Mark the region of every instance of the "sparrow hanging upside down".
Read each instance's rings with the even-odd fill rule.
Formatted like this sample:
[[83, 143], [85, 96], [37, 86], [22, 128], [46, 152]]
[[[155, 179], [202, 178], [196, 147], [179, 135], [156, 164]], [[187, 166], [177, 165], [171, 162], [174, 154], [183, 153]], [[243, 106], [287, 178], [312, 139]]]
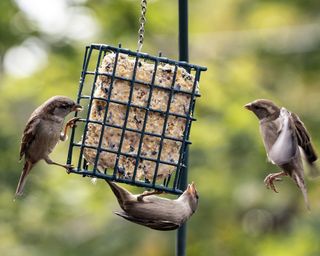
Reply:
[[64, 118], [71, 112], [80, 110], [83, 108], [68, 97], [62, 96], [54, 96], [46, 101], [33, 112], [27, 123], [22, 136], [20, 151], [20, 161], [24, 155], [25, 161], [24, 165], [15, 194], [15, 196], [22, 196], [27, 176], [33, 167], [39, 160], [44, 159], [47, 164], [54, 164], [66, 168], [67, 172], [71, 166], [57, 163], [50, 159], [49, 155], [57, 144], [59, 140], [65, 141], [67, 138], [67, 133], [68, 127], [73, 127], [77, 119], [76, 117], [67, 122], [67, 123], [62, 133]]
[[187, 189], [184, 192], [178, 199], [173, 200], [153, 195], [157, 192], [151, 193], [143, 193], [139, 195], [135, 195], [113, 182], [106, 180], [117, 199], [119, 204], [123, 211], [119, 212], [115, 212], [115, 214], [137, 224], [148, 227], [152, 229], [165, 231], [172, 230], [179, 228], [182, 224], [186, 222], [196, 210], [198, 206], [198, 201], [199, 197], [195, 187], [194, 183], [188, 185]]
[[295, 182], [302, 192], [308, 209], [309, 209], [309, 205], [306, 188], [304, 180], [304, 171], [302, 162], [301, 153], [305, 155], [307, 162], [311, 168], [316, 169], [314, 163], [317, 159], [317, 156], [311, 142], [310, 137], [303, 123], [296, 114], [293, 113], [284, 108], [280, 108], [269, 100], [263, 99], [259, 99], [245, 105], [245, 107], [256, 115], [260, 121], [260, 131], [267, 154], [269, 161], [278, 166], [283, 170], [281, 172], [269, 174], [264, 181], [267, 187], [277, 192], [273, 181], [279, 181], [281, 176], [285, 176], [289, 175]]

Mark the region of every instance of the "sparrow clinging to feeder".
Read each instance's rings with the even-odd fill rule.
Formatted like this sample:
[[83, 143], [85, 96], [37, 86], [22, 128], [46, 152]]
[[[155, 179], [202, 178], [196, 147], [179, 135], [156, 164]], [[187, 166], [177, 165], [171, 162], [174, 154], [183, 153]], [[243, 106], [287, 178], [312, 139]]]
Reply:
[[119, 204], [123, 211], [114, 213], [130, 221], [153, 229], [165, 231], [168, 230], [173, 230], [178, 228], [189, 219], [196, 210], [198, 206], [198, 195], [194, 183], [188, 185], [187, 189], [184, 192], [178, 199], [173, 200], [156, 196], [151, 193], [144, 193], [139, 195], [135, 195], [111, 181], [107, 181], [110, 187], [117, 198]]
[[302, 192], [307, 207], [309, 210], [309, 205], [304, 178], [304, 172], [301, 154], [304, 154], [307, 162], [311, 168], [316, 169], [314, 163], [317, 159], [317, 156], [311, 142], [310, 136], [303, 123], [296, 114], [293, 113], [284, 108], [280, 108], [269, 100], [263, 99], [259, 99], [245, 105], [246, 108], [254, 113], [258, 117], [260, 125], [260, 131], [267, 154], [269, 161], [280, 167], [282, 171], [281, 172], [269, 174], [264, 181], [267, 187], [277, 192], [273, 181], [279, 181], [281, 176], [290, 176], [295, 182]]
[[54, 96], [38, 107], [31, 115], [24, 130], [21, 142], [20, 153], [20, 161], [24, 157], [25, 161], [24, 165], [15, 194], [15, 196], [21, 196], [25, 185], [26, 179], [30, 171], [39, 160], [44, 159], [47, 164], [54, 164], [66, 168], [67, 172], [71, 166], [57, 163], [50, 159], [49, 155], [52, 151], [59, 140], [66, 140], [68, 127], [73, 127], [77, 118], [74, 118], [67, 122], [63, 132], [62, 131], [65, 117], [72, 111], [78, 111], [82, 109], [82, 107], [68, 97], [62, 96]]

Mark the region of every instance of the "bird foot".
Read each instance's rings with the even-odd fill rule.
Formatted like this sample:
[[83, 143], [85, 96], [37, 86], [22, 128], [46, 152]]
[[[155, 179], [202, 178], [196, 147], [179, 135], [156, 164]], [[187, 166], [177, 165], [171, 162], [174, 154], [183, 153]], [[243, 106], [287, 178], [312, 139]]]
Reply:
[[66, 123], [64, 130], [60, 135], [60, 139], [61, 141], [65, 141], [68, 139], [67, 132], [68, 134], [68, 129], [69, 127], [72, 128], [76, 127], [76, 122], [79, 121], [80, 117], [75, 117], [71, 119]]
[[274, 173], [267, 175], [267, 176], [264, 180], [264, 182], [266, 186], [268, 189], [272, 189], [274, 192], [278, 193], [278, 192], [274, 184], [274, 181], [282, 181], [282, 179], [278, 177], [283, 176], [287, 174], [283, 172], [278, 172], [280, 173]]
[[71, 173], [71, 170], [75, 167], [71, 164], [67, 164], [63, 166], [66, 170], [66, 173], [69, 174]]
[[80, 120], [80, 117], [75, 117], [71, 119], [66, 123], [66, 127], [67, 126], [71, 128], [76, 127], [76, 122]]
[[139, 202], [143, 201], [143, 198], [147, 196], [159, 194], [161, 194], [164, 192], [162, 191], [155, 190], [151, 191], [145, 191], [137, 197], [137, 199]]

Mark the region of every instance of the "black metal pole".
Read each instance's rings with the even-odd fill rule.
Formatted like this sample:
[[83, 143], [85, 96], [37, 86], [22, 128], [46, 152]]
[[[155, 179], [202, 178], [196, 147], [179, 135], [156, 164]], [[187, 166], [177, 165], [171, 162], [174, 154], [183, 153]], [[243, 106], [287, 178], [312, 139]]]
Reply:
[[179, 0], [179, 60], [188, 62], [189, 60], [188, 47], [188, 0]]
[[[188, 54], [188, 0], [179, 0], [179, 56], [179, 60], [188, 62], [189, 57]], [[176, 256], [186, 256], [186, 243], [187, 227], [185, 223], [183, 226], [178, 229], [177, 234], [176, 252]], [[186, 167], [183, 170], [179, 186], [180, 190], [185, 190], [187, 186], [188, 178], [188, 145], [186, 145], [185, 159], [185, 163]]]

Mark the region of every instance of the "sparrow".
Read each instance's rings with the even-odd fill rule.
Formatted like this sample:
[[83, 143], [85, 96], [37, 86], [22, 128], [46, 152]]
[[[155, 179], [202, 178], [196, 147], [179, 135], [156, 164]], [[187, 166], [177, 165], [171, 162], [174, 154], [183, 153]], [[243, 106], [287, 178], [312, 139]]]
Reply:
[[67, 138], [67, 131], [69, 127], [73, 127], [78, 118], [74, 118], [68, 121], [63, 130], [64, 119], [70, 112], [79, 111], [83, 108], [67, 96], [53, 96], [37, 108], [31, 115], [27, 123], [22, 136], [20, 150], [20, 161], [24, 156], [25, 163], [18, 184], [15, 194], [15, 197], [23, 195], [23, 191], [26, 181], [26, 179], [31, 170], [38, 161], [42, 159], [48, 164], [58, 165], [67, 169], [67, 172], [72, 166], [57, 163], [50, 159], [49, 155], [52, 151], [59, 140], [65, 141]]
[[298, 116], [294, 113], [289, 111], [285, 108], [276, 106], [272, 101], [264, 99], [259, 99], [245, 105], [245, 108], [253, 112], [259, 120], [260, 127], [260, 131], [266, 151], [268, 159], [271, 163], [280, 167], [281, 172], [269, 174], [264, 181], [267, 187], [270, 188], [276, 192], [278, 192], [274, 184], [274, 181], [280, 181], [282, 176], [290, 176], [302, 192], [307, 208], [310, 209], [304, 177], [304, 170], [302, 162], [302, 155], [304, 155], [308, 164], [311, 168], [316, 169], [314, 163], [317, 159], [317, 155], [312, 145], [310, 136], [305, 126]]
[[173, 200], [153, 195], [155, 194], [162, 193], [158, 191], [146, 191], [141, 194], [135, 195], [113, 182], [106, 180], [117, 199], [119, 204], [123, 211], [119, 212], [115, 212], [115, 214], [135, 223], [157, 230], [165, 231], [177, 229], [190, 218], [193, 213], [197, 210], [199, 197], [193, 181], [187, 188], [180, 197], [174, 200]]

